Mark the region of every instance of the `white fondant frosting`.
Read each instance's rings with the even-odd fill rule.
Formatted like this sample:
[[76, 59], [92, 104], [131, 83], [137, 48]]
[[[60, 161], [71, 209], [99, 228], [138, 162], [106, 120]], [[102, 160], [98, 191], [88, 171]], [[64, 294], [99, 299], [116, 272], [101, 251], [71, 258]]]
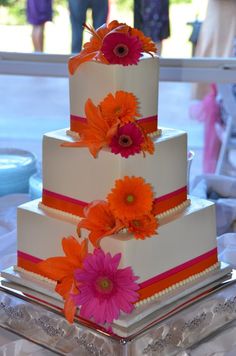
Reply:
[[70, 102], [70, 114], [81, 117], [85, 117], [84, 107], [87, 100], [89, 98], [97, 105], [110, 93], [114, 94], [116, 91], [121, 90], [133, 93], [137, 98], [139, 102], [140, 113], [142, 117], [148, 117], [157, 115], [158, 92], [159, 70], [159, 58], [156, 56], [144, 55], [141, 59], [138, 65], [127, 66], [115, 65], [108, 65], [94, 61], [83, 63], [74, 74], [69, 76]]
[[90, 202], [94, 200], [104, 200], [114, 185], [116, 179], [122, 178], [126, 175], [136, 176], [140, 176], [144, 178], [146, 182], [151, 184], [153, 188], [155, 197], [157, 198], [177, 190], [187, 185], [187, 136], [185, 132], [178, 130], [167, 129], [163, 128], [161, 136], [153, 139], [155, 146], [155, 151], [153, 155], [148, 154], [144, 158], [142, 154], [137, 154], [126, 159], [112, 153], [108, 150], [101, 150], [97, 159], [94, 159], [87, 148], [80, 148], [62, 147], [63, 142], [71, 142], [74, 140], [66, 134], [66, 130], [59, 130], [44, 135], [43, 146], [43, 188], [52, 192], [68, 197], [86, 202]]

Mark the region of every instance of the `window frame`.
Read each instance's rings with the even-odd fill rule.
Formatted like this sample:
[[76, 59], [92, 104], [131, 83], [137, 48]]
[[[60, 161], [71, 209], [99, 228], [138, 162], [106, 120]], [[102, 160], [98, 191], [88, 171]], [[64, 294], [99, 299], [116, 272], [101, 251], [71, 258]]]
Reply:
[[[193, 58], [188, 59], [178, 58], [160, 58], [160, 81], [179, 82], [228, 82], [236, 81], [236, 58], [198, 58]], [[39, 76], [50, 77], [67, 77], [68, 75], [67, 62], [71, 55], [63, 55], [39, 53], [20, 53], [0, 52], [0, 74], [9, 75]]]

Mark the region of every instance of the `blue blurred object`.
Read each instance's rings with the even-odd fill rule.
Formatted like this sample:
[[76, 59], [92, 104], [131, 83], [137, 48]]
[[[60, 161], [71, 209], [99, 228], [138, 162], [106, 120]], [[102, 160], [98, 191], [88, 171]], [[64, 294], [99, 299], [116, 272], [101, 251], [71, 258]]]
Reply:
[[37, 171], [36, 165], [37, 160], [34, 154], [25, 150], [8, 148], [0, 148], [0, 196], [17, 193], [29, 193], [29, 177]]
[[36, 199], [41, 198], [42, 194], [42, 178], [41, 169], [39, 169], [38, 172], [31, 176], [29, 182], [29, 193], [32, 200]]

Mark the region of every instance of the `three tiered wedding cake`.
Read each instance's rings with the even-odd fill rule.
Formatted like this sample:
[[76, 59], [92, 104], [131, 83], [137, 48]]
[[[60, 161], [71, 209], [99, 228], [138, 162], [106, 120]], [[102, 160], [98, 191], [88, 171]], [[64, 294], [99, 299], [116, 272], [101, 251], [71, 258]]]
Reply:
[[63, 129], [45, 134], [43, 140], [43, 195], [41, 201], [36, 200], [20, 206], [18, 210], [18, 260], [16, 268], [26, 279], [32, 277], [37, 282], [52, 284], [63, 299], [65, 315], [69, 321], [73, 320], [75, 313], [98, 324], [110, 324], [124, 313], [130, 313], [144, 303], [152, 302], [167, 293], [214, 270], [218, 265], [216, 243], [215, 212], [213, 203], [195, 198], [189, 199], [187, 195], [187, 135], [184, 131], [165, 128], [159, 128], [157, 112], [159, 59], [155, 54], [155, 45], [139, 31], [114, 21], [108, 25], [96, 30], [89, 28], [92, 35], [90, 40], [79, 55], [71, 58], [69, 62], [70, 106], [70, 130]]

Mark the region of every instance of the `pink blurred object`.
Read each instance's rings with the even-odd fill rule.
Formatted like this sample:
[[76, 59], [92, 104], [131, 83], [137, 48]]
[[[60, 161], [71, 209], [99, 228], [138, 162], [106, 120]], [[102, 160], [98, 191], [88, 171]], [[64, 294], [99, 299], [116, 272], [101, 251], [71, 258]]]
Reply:
[[204, 99], [200, 102], [191, 106], [190, 109], [190, 116], [195, 119], [204, 122], [204, 143], [203, 166], [203, 173], [214, 173], [216, 168], [217, 161], [221, 144], [221, 142], [217, 133], [216, 127], [217, 123], [219, 126], [221, 122], [220, 106], [216, 99], [217, 93], [216, 85], [211, 83], [211, 89], [210, 93], [206, 95]]

